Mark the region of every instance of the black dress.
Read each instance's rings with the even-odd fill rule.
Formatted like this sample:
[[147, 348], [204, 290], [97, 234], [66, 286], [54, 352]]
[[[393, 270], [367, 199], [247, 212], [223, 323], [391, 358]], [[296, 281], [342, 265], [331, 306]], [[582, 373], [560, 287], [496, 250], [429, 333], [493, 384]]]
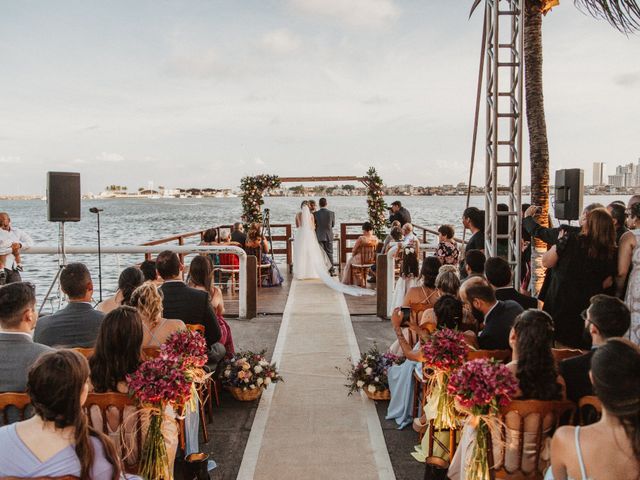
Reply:
[[559, 260], [553, 270], [553, 274], [545, 297], [543, 310], [552, 316], [555, 326], [555, 339], [564, 345], [574, 348], [589, 348], [583, 336], [584, 326], [584, 321], [581, 317], [581, 312], [589, 307], [591, 296], [605, 292], [601, 284], [610, 276], [616, 276], [616, 256], [614, 252], [608, 259], [588, 257], [588, 250], [583, 238], [570, 232], [565, 245], [562, 241], [557, 245]]

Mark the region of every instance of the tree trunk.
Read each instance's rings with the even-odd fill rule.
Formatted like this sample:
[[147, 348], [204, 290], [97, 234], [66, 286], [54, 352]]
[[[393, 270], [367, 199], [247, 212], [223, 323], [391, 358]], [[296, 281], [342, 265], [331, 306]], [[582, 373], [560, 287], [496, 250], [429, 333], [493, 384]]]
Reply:
[[[543, 75], [542, 71], [543, 57], [542, 34], [542, 16], [540, 9], [539, 2], [535, 0], [525, 0], [524, 56], [525, 62], [525, 87], [526, 113], [529, 137], [531, 180], [531, 204], [540, 206], [541, 210], [537, 219], [541, 225], [548, 226], [549, 212], [549, 154], [543, 92]], [[544, 269], [541, 263], [543, 254], [546, 250], [546, 243], [536, 239], [532, 249], [532, 258], [531, 262], [532, 272], [531, 282], [535, 292], [539, 292], [544, 280]]]

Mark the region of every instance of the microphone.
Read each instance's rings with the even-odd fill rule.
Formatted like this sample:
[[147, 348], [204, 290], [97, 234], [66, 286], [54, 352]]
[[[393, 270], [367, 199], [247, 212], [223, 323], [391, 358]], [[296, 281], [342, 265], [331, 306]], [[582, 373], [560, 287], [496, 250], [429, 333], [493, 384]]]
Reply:
[[103, 211], [104, 210], [96, 207], [92, 207], [88, 210], [92, 213], [96, 214]]

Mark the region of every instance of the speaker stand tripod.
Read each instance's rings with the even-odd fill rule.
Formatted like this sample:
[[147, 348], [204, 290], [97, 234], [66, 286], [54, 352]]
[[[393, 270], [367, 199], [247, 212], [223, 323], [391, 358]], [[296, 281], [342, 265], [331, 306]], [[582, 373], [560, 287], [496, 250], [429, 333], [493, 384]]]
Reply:
[[39, 316], [54, 287], [59, 280], [60, 275], [63, 269], [67, 264], [66, 254], [65, 247], [65, 226], [64, 222], [61, 222], [59, 228], [58, 255], [58, 265], [59, 267], [53, 279], [38, 311]]

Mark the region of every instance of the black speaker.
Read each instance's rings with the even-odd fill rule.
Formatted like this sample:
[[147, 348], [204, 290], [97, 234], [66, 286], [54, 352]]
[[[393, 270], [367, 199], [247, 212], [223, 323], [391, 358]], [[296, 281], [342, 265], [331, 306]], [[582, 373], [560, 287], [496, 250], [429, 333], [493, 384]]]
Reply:
[[556, 171], [555, 180], [555, 203], [554, 210], [556, 219], [561, 220], [578, 220], [582, 212], [583, 208], [584, 184], [583, 179], [584, 174], [582, 169], [565, 169]]
[[47, 172], [47, 192], [48, 214], [48, 221], [53, 222], [77, 222], [81, 220], [81, 197], [80, 174], [71, 172]]

